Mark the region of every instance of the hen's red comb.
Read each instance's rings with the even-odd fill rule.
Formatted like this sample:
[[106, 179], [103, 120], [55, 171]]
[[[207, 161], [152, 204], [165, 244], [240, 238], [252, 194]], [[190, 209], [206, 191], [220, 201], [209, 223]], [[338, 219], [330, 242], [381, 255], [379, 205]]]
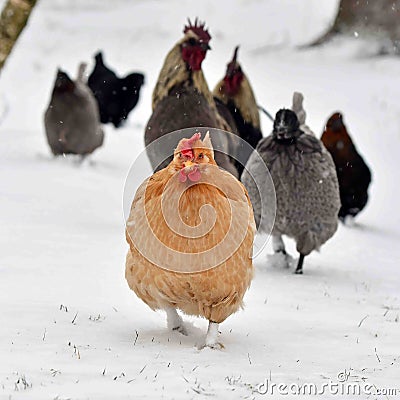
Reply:
[[193, 153], [192, 148], [194, 142], [201, 139], [201, 133], [195, 133], [190, 139], [186, 139], [183, 144], [182, 149], [181, 151], [183, 155], [187, 155], [188, 156], [193, 157]]
[[189, 18], [188, 19], [188, 25], [185, 25], [183, 33], [184, 32], [185, 34], [190, 30], [194, 33], [199, 37], [200, 41], [207, 43], [210, 41], [211, 37], [207, 29], [205, 29], [205, 23], [201, 23], [198, 19], [197, 17], [196, 17], [194, 25], [193, 26]]
[[189, 139], [188, 139], [187, 143], [191, 146], [192, 146], [194, 142], [201, 139], [201, 133], [198, 132], [196, 133]]

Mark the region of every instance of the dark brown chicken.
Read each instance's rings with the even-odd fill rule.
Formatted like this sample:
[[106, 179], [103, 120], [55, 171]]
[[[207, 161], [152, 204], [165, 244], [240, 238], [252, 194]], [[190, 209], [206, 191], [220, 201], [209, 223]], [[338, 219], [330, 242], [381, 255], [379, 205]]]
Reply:
[[228, 63], [225, 76], [215, 87], [213, 93], [217, 108], [220, 114], [226, 119], [233, 118], [240, 137], [252, 146], [246, 147], [239, 145], [237, 149], [238, 160], [236, 164], [240, 176], [253, 148], [255, 148], [262, 137], [262, 133], [260, 129], [260, 120], [258, 108], [252, 88], [249, 81], [237, 60], [238, 48], [236, 46], [232, 60]]
[[368, 199], [368, 190], [371, 180], [371, 174], [370, 170], [357, 150], [343, 122], [343, 117], [341, 113], [335, 112], [329, 119], [322, 135], [321, 139], [325, 146], [331, 154], [335, 164], [339, 183], [341, 206], [339, 213], [339, 217], [343, 222], [347, 216], [355, 217], [366, 206]]
[[[168, 165], [172, 159], [176, 144], [184, 135], [178, 136], [165, 134], [181, 129], [193, 127], [204, 127], [219, 128], [230, 132], [234, 129], [218, 114], [216, 106], [203, 74], [201, 66], [207, 52], [210, 48], [209, 43], [211, 36], [205, 28], [205, 24], [201, 24], [196, 20], [194, 26], [190, 21], [184, 29], [184, 36], [172, 49], [167, 55], [159, 75], [157, 83], [153, 92], [153, 100], [152, 105], [153, 113], [148, 122], [145, 132], [146, 151], [154, 171], [158, 171]], [[237, 176], [236, 168], [228, 155], [231, 151], [230, 146], [229, 134], [225, 134], [211, 131], [210, 133], [215, 149], [215, 159], [218, 165]]]

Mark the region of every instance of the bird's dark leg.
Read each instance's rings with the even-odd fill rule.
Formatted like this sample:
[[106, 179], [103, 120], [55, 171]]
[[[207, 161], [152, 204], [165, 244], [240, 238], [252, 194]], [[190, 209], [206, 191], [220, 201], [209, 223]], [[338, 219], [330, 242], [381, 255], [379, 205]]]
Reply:
[[304, 255], [300, 253], [300, 255], [297, 266], [295, 272], [295, 274], [303, 274], [303, 266], [305, 255]]

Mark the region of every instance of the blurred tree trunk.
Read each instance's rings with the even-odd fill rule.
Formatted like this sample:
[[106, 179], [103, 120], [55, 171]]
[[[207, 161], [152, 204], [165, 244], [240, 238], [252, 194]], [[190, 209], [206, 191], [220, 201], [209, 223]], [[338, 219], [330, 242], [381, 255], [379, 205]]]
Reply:
[[7, 0], [0, 17], [0, 73], [19, 36], [26, 25], [31, 12], [38, 0]]
[[311, 44], [311, 46], [316, 46], [324, 43], [339, 34], [350, 34], [354, 35], [367, 34], [383, 40], [390, 40], [394, 53], [400, 53], [400, 0], [341, 0], [339, 6], [338, 13], [332, 26], [326, 33]]

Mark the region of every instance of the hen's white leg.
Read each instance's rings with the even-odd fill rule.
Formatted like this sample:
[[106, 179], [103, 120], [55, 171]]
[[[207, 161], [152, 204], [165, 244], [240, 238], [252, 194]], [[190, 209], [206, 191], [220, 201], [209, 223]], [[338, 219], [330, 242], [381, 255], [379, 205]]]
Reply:
[[217, 341], [219, 332], [218, 331], [219, 324], [211, 321], [209, 321], [209, 324], [205, 342], [205, 346], [208, 347], [215, 349], [219, 349], [224, 348], [223, 344]]
[[172, 330], [177, 331], [184, 335], [187, 335], [186, 329], [185, 329], [182, 318], [180, 317], [175, 308], [171, 307], [170, 307], [165, 308], [165, 309], [167, 316], [167, 323], [168, 329]]
[[285, 246], [281, 235], [272, 235], [272, 243], [273, 251], [276, 253], [281, 252], [282, 254], [286, 254]]

